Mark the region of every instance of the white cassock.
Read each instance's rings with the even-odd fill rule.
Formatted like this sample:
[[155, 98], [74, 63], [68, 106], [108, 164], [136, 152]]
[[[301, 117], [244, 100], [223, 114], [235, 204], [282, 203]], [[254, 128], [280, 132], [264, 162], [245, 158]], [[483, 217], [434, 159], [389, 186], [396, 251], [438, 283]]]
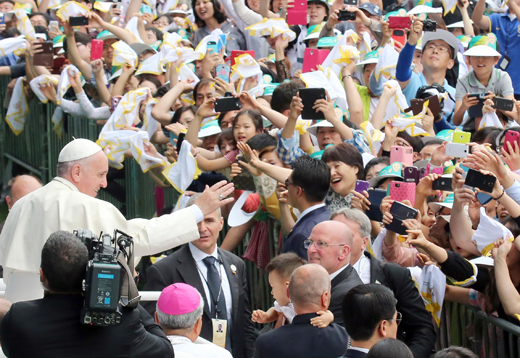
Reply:
[[102, 231], [111, 235], [118, 229], [133, 237], [135, 256], [143, 256], [158, 253], [197, 239], [199, 235], [195, 213], [191, 207], [166, 215], [148, 220], [138, 218], [127, 221], [117, 208], [108, 202], [94, 198], [82, 193], [70, 182], [64, 178], [56, 177], [51, 182], [17, 201], [10, 211], [0, 236], [0, 263], [4, 268], [4, 279], [7, 284], [5, 297], [13, 302], [25, 300], [37, 299], [43, 297], [43, 290], [39, 281], [39, 275], [42, 248], [51, 234], [59, 230], [72, 231], [82, 228], [91, 230], [96, 236]]

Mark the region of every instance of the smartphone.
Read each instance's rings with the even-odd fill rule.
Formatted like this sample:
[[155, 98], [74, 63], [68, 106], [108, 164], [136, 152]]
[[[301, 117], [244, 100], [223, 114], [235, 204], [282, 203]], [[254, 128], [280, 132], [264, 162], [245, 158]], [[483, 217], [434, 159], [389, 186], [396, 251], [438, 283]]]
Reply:
[[389, 16], [388, 20], [389, 24], [389, 28], [394, 29], [396, 28], [401, 29], [410, 29], [411, 25], [411, 21], [409, 17], [399, 16]]
[[223, 80], [228, 83], [229, 83], [230, 79], [230, 66], [225, 64], [220, 64], [216, 66], [216, 73], [217, 77]]
[[33, 58], [33, 64], [36, 66], [54, 67], [53, 41], [44, 41], [40, 43], [42, 51], [43, 52], [37, 53], [35, 54]]
[[426, 174], [426, 170], [427, 168], [425, 167], [423, 167], [419, 169], [419, 179], [422, 179]]
[[226, 97], [222, 98], [216, 99], [215, 104], [215, 112], [223, 112], [227, 111], [240, 110], [242, 107], [242, 105], [239, 98], [231, 97]]
[[169, 132], [169, 139], [170, 143], [174, 145], [175, 146], [177, 145], [175, 141], [176, 140], [178, 140], [178, 138], [176, 134], [174, 132], [170, 131]]
[[356, 20], [357, 15], [356, 12], [346, 11], [348, 10], [343, 10], [338, 12], [338, 21], [352, 21]]
[[402, 45], [404, 45], [406, 42], [406, 35], [404, 30], [399, 28], [394, 28], [396, 29], [392, 29], [392, 37], [394, 40], [394, 41], [398, 42]]
[[231, 66], [235, 65], [235, 58], [246, 53], [251, 55], [251, 57], [255, 58], [255, 51], [253, 50], [242, 51], [240, 50], [232, 50], [231, 54], [231, 58], [230, 65]]
[[287, 25], [307, 25], [308, 21], [307, 6], [307, 0], [295, 0], [293, 8], [287, 9]]
[[369, 182], [368, 181], [358, 180], [356, 182], [355, 191], [361, 194], [363, 194], [363, 191], [368, 190], [368, 189], [370, 186]]
[[0, 13], [0, 24], [5, 24], [5, 15], [4, 13]]
[[494, 104], [494, 108], [498, 110], [508, 111], [512, 111], [514, 107], [514, 103], [513, 100], [499, 97], [494, 97], [493, 100]]
[[90, 59], [93, 60], [101, 59], [102, 58], [103, 50], [103, 40], [101, 40], [93, 39], [91, 45], [91, 54]]
[[343, 5], [358, 6], [358, 0], [343, 0]]
[[[250, 171], [245, 168], [244, 166], [240, 165], [242, 172], [233, 178], [232, 180], [236, 189], [239, 190], [246, 190], [255, 191], [255, 188], [254, 179]], [[238, 156], [237, 159], [237, 164], [239, 161], [246, 162], [248, 161], [242, 156]]]
[[432, 189], [434, 190], [449, 191], [453, 191], [452, 184], [452, 177], [445, 177], [441, 176], [441, 177], [437, 179], [432, 182]]
[[403, 235], [407, 235], [407, 228], [401, 223], [405, 220], [410, 219], [416, 219], [418, 211], [415, 209], [400, 202], [396, 201], [391, 205], [390, 211], [391, 215], [392, 213], [393, 219], [390, 225], [386, 225], [387, 230], [392, 231], [398, 234]]
[[469, 147], [467, 144], [454, 143], [447, 143], [446, 148], [446, 155], [457, 158], [467, 158], [467, 156], [470, 152]]
[[413, 206], [415, 202], [415, 198], [416, 184], [414, 183], [410, 183], [395, 181], [390, 182], [390, 196], [392, 200], [399, 201], [409, 200]]
[[143, 14], [147, 14], [147, 13], [151, 14], [153, 13], [152, 9], [149, 5], [143, 4], [140, 9]]
[[503, 55], [499, 61], [498, 66], [501, 70], [506, 71], [509, 65], [511, 60], [510, 59], [507, 55]]
[[303, 111], [301, 113], [302, 120], [303, 119], [309, 120], [314, 119], [326, 119], [322, 111], [317, 112], [312, 108], [318, 99], [326, 99], [325, 89], [321, 88], [303, 88], [299, 90], [299, 95], [304, 105]]
[[413, 114], [413, 115], [417, 115], [421, 113], [423, 109], [425, 99], [420, 99], [414, 98], [416, 99], [411, 99], [410, 103]]
[[89, 20], [87, 17], [83, 16], [77, 16], [75, 17], [69, 17], [69, 22], [70, 26], [86, 26], [89, 24]]
[[121, 3], [117, 3], [115, 6], [115, 8], [121, 10], [122, 12], [122, 4]]
[[180, 153], [181, 147], [183, 142], [185, 138], [186, 133], [182, 132], [181, 132], [178, 137], [177, 142], [177, 146], [176, 144], [177, 149], [177, 153]]
[[42, 39], [43, 41], [47, 41], [47, 35], [44, 33], [37, 33], [34, 35], [36, 39]]
[[216, 42], [214, 41], [208, 41], [207, 44], [207, 51], [209, 51], [209, 54], [214, 53], [212, 52], [218, 53], [218, 46]]
[[404, 168], [403, 173], [404, 171], [404, 182], [411, 182], [416, 184], [416, 186], [419, 182], [419, 169], [415, 166], [409, 166]]
[[471, 138], [471, 133], [467, 132], [459, 131], [454, 131], [453, 133], [453, 137], [452, 141], [453, 143], [466, 144], [470, 142]]
[[471, 187], [475, 187], [487, 192], [491, 193], [496, 181], [496, 177], [492, 175], [486, 175], [478, 171], [473, 169], [469, 169], [465, 181], [465, 185]]
[[509, 130], [506, 133], [503, 147], [505, 151], [509, 154], [509, 149], [506, 143], [510, 143], [513, 149], [515, 148], [514, 143], [516, 142], [519, 146], [520, 148], [520, 133], [515, 131]]
[[387, 195], [386, 190], [378, 189], [371, 189], [367, 191], [369, 195], [368, 198], [370, 204], [366, 213], [370, 220], [381, 222], [383, 217], [382, 213], [380, 210], [380, 206], [382, 201]]
[[481, 192], [476, 194], [476, 197], [480, 204], [484, 206], [485, 205], [489, 203], [493, 198], [489, 195]]
[[428, 107], [432, 113], [432, 114], [435, 118], [438, 114], [442, 113], [442, 110], [438, 96], [434, 95], [424, 99], [428, 101]]
[[391, 148], [390, 155], [390, 163], [399, 162], [406, 166], [410, 167], [413, 166], [413, 148], [411, 147], [392, 146]]
[[306, 48], [305, 50], [303, 62], [302, 73], [312, 72], [310, 70], [317, 70], [318, 66], [322, 64], [325, 60], [330, 52], [330, 50], [320, 49], [322, 50], [316, 49]]
[[58, 21], [50, 21], [49, 24], [49, 29], [56, 28], [58, 31], [59, 29], [59, 25]]
[[68, 64], [68, 60], [66, 58], [62, 57], [58, 57], [54, 59], [53, 66], [52, 74], [61, 74], [61, 68], [67, 64]]
[[475, 105], [470, 107], [467, 111], [468, 114], [470, 118], [479, 118], [483, 116], [482, 110], [484, 101], [483, 94], [479, 93], [472, 93], [474, 94], [469, 94], [468, 98], [475, 98], [479, 99], [479, 102]]
[[111, 99], [111, 111], [113, 112], [115, 110], [122, 98], [122, 96], [113, 96]]

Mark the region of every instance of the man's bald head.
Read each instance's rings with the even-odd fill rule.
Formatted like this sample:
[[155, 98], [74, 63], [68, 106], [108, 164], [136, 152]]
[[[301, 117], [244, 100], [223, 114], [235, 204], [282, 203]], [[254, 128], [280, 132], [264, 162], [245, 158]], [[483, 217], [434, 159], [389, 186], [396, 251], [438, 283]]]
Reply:
[[348, 226], [340, 221], [322, 221], [314, 227], [309, 238], [314, 243], [308, 247], [308, 258], [310, 263], [318, 264], [325, 268], [330, 275], [349, 263], [351, 247], [353, 242], [353, 235]]
[[41, 181], [37, 178], [30, 175], [20, 175], [11, 179], [8, 183], [8, 194], [6, 198], [7, 204], [9, 211], [15, 203], [20, 199], [30, 193], [42, 187]]
[[306, 264], [296, 269], [292, 274], [289, 283], [289, 296], [298, 314], [315, 312], [327, 309], [330, 301], [330, 294], [331, 284], [329, 274], [324, 268], [319, 265], [311, 264]]

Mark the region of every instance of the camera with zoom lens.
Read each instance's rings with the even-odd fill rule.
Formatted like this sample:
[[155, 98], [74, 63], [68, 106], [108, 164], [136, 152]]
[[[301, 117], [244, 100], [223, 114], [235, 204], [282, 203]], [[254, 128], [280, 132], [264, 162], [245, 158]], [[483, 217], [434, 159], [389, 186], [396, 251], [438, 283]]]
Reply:
[[428, 32], [434, 32], [436, 31], [437, 23], [436, 21], [428, 19], [427, 19], [423, 21], [423, 31]]
[[114, 231], [113, 238], [108, 234], [101, 233], [98, 237], [89, 230], [85, 229], [80, 229], [73, 232], [87, 247], [89, 256], [83, 287], [85, 300], [81, 313], [81, 323], [88, 325], [101, 326], [116, 326], [121, 323], [122, 315], [121, 309], [122, 305], [121, 299], [123, 283], [129, 279], [135, 285], [132, 277], [129, 278], [124, 266], [128, 267], [127, 262], [123, 261], [118, 257], [133, 258], [128, 254], [127, 249], [133, 249], [133, 238], [118, 230]]

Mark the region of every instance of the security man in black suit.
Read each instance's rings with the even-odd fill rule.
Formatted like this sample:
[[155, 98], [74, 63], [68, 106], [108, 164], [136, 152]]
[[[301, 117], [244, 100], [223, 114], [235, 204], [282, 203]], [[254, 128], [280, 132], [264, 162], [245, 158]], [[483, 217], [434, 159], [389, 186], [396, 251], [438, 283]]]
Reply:
[[[213, 321], [217, 318], [215, 328], [225, 320], [226, 332], [225, 348], [229, 350], [235, 358], [250, 358], [253, 354], [253, 350], [255, 339], [254, 328], [251, 318], [251, 311], [245, 266], [243, 260], [231, 253], [217, 247], [217, 241], [224, 222], [219, 209], [211, 214], [205, 216], [203, 221], [198, 224], [200, 238], [190, 243], [149, 267], [147, 273], [148, 280], [143, 291], [161, 291], [167, 286], [174, 283], [186, 283], [196, 288], [204, 299], [204, 310], [201, 337], [213, 342], [218, 338], [220, 332], [214, 332]], [[156, 302], [147, 302], [142, 304], [150, 314], [156, 311]], [[188, 206], [192, 205], [200, 194], [196, 194], [188, 201]]]
[[402, 322], [399, 328], [397, 337], [409, 346], [415, 358], [426, 358], [430, 356], [436, 341], [436, 335], [430, 313], [426, 310], [421, 297], [413, 281], [409, 270], [393, 263], [382, 263], [369, 253], [364, 251], [370, 239], [371, 226], [369, 218], [360, 210], [344, 208], [333, 213], [331, 219], [346, 224], [353, 233], [353, 241], [350, 262], [362, 280], [364, 284], [377, 283], [386, 286], [391, 289], [397, 300], [397, 310], [402, 313]]
[[74, 234], [60, 230], [52, 234], [43, 246], [40, 274], [45, 291], [44, 299], [14, 303], [2, 321], [0, 329], [0, 339], [3, 352], [10, 358], [53, 357], [174, 357], [172, 346], [166, 336], [150, 315], [141, 307], [134, 309], [122, 308], [122, 320], [119, 326], [99, 327], [80, 324], [80, 316], [84, 301], [82, 286], [88, 260], [88, 249]]
[[291, 324], [282, 326], [274, 330], [259, 336], [256, 342], [254, 358], [337, 358], [345, 352], [348, 341], [348, 337], [344, 328], [334, 323], [324, 328], [314, 327], [309, 320], [318, 316], [315, 312], [328, 310], [330, 298], [330, 279], [326, 270], [318, 265], [306, 264], [296, 269], [291, 276], [288, 289], [289, 297], [294, 306], [296, 314]]
[[342, 313], [341, 309], [344, 296], [352, 288], [363, 283], [358, 275], [349, 263], [350, 261], [350, 252], [352, 244], [352, 232], [346, 225], [340, 222], [327, 220], [317, 224], [312, 231], [310, 237], [305, 243], [308, 253], [309, 262], [318, 264], [325, 268], [330, 275], [331, 283], [331, 300], [329, 309], [334, 315], [334, 323], [344, 326]]

